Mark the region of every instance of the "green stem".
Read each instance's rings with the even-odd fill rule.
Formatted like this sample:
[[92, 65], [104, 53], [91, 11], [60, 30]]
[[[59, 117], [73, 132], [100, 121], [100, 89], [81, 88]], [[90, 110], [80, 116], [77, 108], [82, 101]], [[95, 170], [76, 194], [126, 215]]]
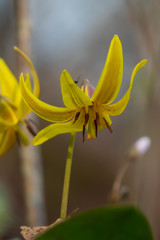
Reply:
[[61, 211], [60, 218], [64, 220], [66, 218], [67, 212], [68, 199], [69, 191], [70, 179], [71, 173], [72, 159], [74, 147], [75, 137], [75, 133], [71, 133], [69, 143], [67, 156], [66, 163], [65, 173], [64, 180], [63, 191], [62, 198]]

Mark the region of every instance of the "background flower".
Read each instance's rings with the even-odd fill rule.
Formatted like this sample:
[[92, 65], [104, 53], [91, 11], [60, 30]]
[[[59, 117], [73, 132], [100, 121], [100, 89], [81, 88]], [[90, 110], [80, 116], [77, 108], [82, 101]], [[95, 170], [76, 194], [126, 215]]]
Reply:
[[[0, 156], [4, 154], [17, 142], [21, 142], [25, 145], [29, 145], [29, 139], [21, 129], [20, 124], [26, 124], [25, 120], [25, 116], [31, 111], [24, 101], [21, 94], [18, 82], [2, 58], [0, 61], [0, 89], [1, 93], [0, 98]], [[31, 62], [26, 55], [17, 48], [15, 48], [26, 60], [30, 67], [33, 76], [34, 82], [34, 88], [33, 92], [38, 98], [39, 92], [39, 83], [37, 75], [35, 70]], [[31, 85], [29, 77], [29, 74], [26, 74], [26, 84], [31, 91]]]

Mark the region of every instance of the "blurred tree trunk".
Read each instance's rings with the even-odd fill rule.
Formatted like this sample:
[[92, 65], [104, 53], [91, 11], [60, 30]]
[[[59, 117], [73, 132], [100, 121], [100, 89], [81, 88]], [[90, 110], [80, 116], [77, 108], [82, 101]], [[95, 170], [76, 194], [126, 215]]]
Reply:
[[[41, 154], [39, 148], [35, 147], [30, 143], [29, 147], [21, 146], [20, 149], [21, 167], [23, 176], [24, 184], [24, 192], [26, 204], [26, 222], [29, 226], [44, 225], [46, 221], [45, 206], [44, 202], [43, 185], [42, 162]], [[14, 3], [15, 22], [16, 42], [17, 46], [28, 55], [31, 57], [31, 25], [29, 11], [29, 7], [30, 0], [15, 0]], [[17, 71], [20, 76], [21, 71], [25, 74], [28, 71], [26, 62], [22, 58], [19, 54], [16, 53], [17, 61]], [[31, 113], [29, 117], [37, 121], [34, 116]], [[32, 137], [30, 137], [30, 142], [32, 142]]]

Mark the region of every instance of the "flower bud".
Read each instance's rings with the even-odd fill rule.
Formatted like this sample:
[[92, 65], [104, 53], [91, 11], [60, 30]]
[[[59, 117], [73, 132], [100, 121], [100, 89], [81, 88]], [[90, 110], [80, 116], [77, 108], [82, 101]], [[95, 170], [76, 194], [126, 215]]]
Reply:
[[151, 144], [151, 139], [149, 137], [145, 136], [144, 136], [140, 138], [134, 143], [129, 152], [129, 156], [133, 158], [135, 158], [141, 156], [145, 154], [149, 148]]

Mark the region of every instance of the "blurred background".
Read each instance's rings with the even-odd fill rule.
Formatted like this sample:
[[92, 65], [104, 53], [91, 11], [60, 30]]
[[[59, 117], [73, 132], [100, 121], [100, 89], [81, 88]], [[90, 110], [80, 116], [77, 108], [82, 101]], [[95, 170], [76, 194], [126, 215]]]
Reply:
[[[130, 195], [124, 203], [137, 204], [148, 218], [154, 232], [155, 239], [160, 239], [160, 230], [159, 226], [160, 218], [160, 189], [159, 185], [160, 179], [160, 147], [159, 143], [160, 123], [160, 83], [159, 79], [160, 75], [159, 67], [160, 59], [160, 17], [159, 13], [160, 7], [160, 0], [121, 0], [100, 0], [67, 0], [50, 0], [46, 1], [40, 0], [28, 1], [29, 9], [29, 19], [28, 23], [30, 28], [30, 50], [22, 49], [30, 55], [39, 75], [41, 88], [40, 99], [55, 106], [63, 106], [59, 78], [63, 69], [67, 69], [75, 81], [79, 78], [79, 86], [85, 77], [95, 86], [98, 81], [104, 65], [111, 39], [117, 33], [122, 42], [124, 59], [124, 70], [122, 86], [118, 98], [120, 99], [129, 86], [130, 77], [135, 65], [144, 58], [148, 59], [147, 65], [136, 75], [129, 103], [123, 114], [117, 117], [112, 117], [112, 134], [106, 130], [99, 132], [98, 139], [82, 142], [82, 133], [77, 133], [74, 153], [69, 200], [68, 213], [72, 212], [75, 208], [79, 207], [79, 212], [106, 205], [112, 188], [113, 183], [119, 169], [123, 165], [127, 153], [132, 144], [140, 137], [146, 135], [151, 138], [152, 144], [146, 155], [139, 161], [135, 161], [128, 170], [122, 183], [129, 188]], [[26, 206], [24, 194], [24, 180], [18, 144], [9, 152], [0, 159], [0, 216], [2, 224], [1, 230], [2, 239], [20, 237], [19, 226], [28, 224], [26, 220]], [[58, 136], [42, 145], [40, 149], [35, 146], [35, 151], [41, 156], [38, 163], [41, 167], [42, 188], [44, 204], [43, 209], [43, 218], [40, 224], [49, 225], [59, 217], [66, 155], [69, 138], [69, 134]], [[17, 16], [16, 1], [0, 0], [0, 57], [4, 59], [18, 79], [20, 72], [16, 67], [16, 54], [13, 50], [13, 46], [17, 43], [16, 37], [17, 31], [16, 22]], [[42, 129], [50, 123], [38, 118], [38, 124]]]

